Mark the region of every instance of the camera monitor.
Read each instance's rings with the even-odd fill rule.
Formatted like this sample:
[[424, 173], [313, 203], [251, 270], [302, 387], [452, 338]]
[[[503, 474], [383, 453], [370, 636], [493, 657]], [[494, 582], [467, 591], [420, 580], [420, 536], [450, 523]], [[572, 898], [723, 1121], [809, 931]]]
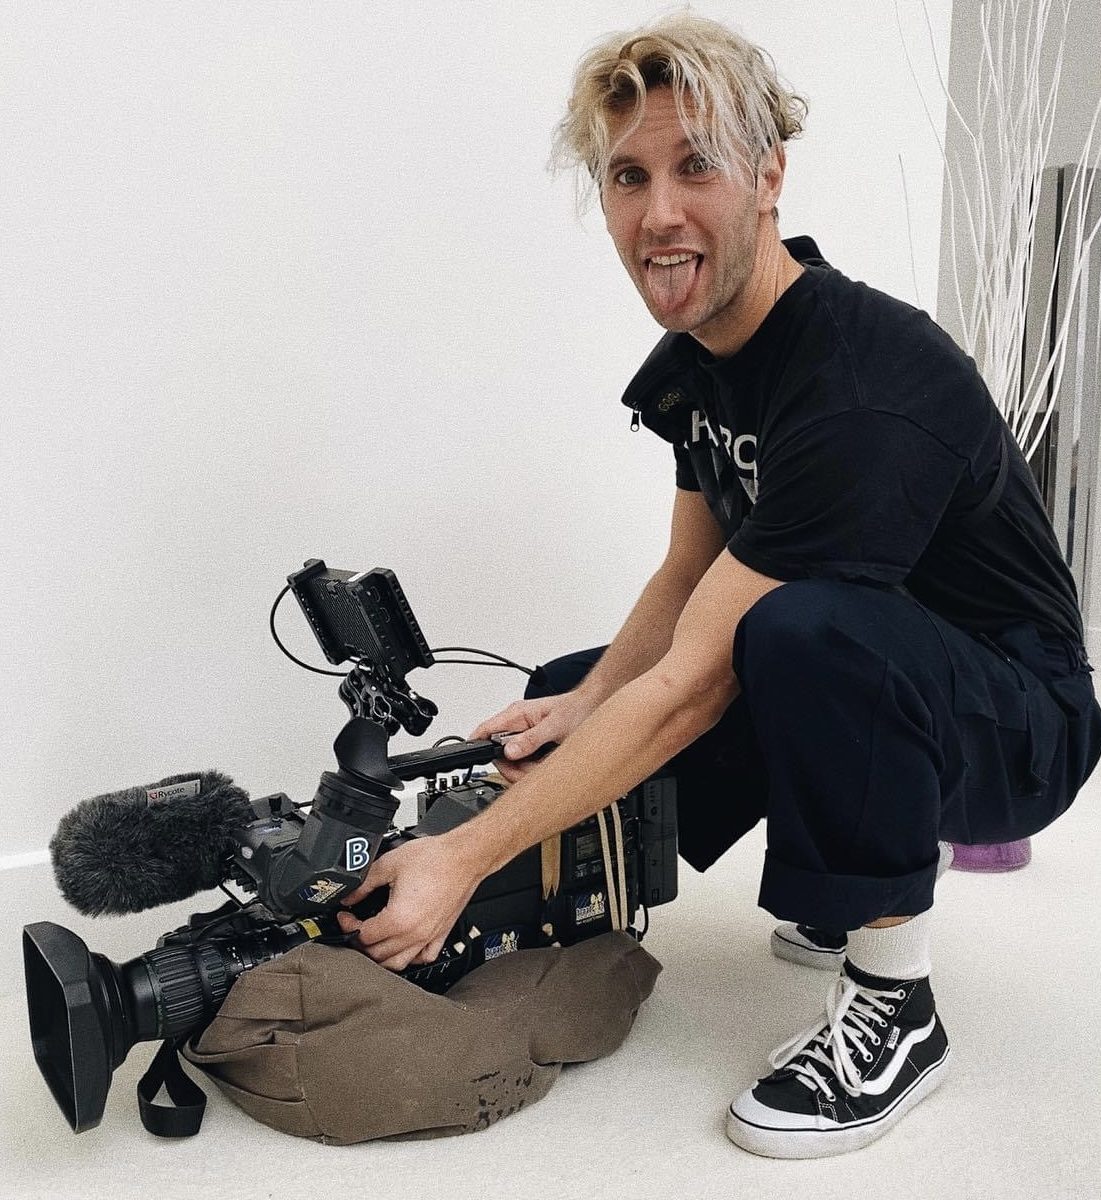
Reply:
[[330, 663], [337, 665], [349, 660], [364, 659], [386, 669], [394, 681], [402, 681], [411, 668], [432, 666], [434, 659], [394, 573], [387, 569], [375, 569], [357, 574], [328, 568], [322, 559], [310, 559], [300, 571], [288, 576], [288, 583]]

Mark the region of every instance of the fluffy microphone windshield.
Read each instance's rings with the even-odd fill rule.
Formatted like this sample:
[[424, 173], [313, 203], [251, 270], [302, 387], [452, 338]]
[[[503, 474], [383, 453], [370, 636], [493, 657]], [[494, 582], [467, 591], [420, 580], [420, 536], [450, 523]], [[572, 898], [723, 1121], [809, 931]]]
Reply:
[[86, 915], [131, 913], [189, 897], [196, 892], [213, 888], [226, 878], [227, 861], [235, 847], [234, 832], [255, 818], [246, 792], [220, 772], [209, 771], [187, 775], [175, 775], [145, 787], [135, 787], [85, 800], [63, 817], [49, 845], [57, 882], [65, 900]]

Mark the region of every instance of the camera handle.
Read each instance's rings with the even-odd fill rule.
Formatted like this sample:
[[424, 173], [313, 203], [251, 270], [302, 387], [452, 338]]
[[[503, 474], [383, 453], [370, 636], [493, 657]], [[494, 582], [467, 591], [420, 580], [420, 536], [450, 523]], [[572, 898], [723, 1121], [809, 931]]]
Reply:
[[402, 781], [441, 774], [491, 762], [502, 756], [502, 743], [496, 740], [480, 740], [476, 741], [449, 743], [388, 758], [388, 769]]

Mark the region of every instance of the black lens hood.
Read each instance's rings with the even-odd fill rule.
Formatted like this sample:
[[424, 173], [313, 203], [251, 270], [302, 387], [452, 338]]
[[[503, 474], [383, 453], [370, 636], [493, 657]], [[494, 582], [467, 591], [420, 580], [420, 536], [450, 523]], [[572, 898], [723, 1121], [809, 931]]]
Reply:
[[102, 970], [78, 935], [51, 922], [39, 922], [23, 927], [23, 953], [32, 1046], [37, 1065], [73, 1131], [78, 1133], [100, 1124], [113, 1072], [111, 1021], [106, 1005]]

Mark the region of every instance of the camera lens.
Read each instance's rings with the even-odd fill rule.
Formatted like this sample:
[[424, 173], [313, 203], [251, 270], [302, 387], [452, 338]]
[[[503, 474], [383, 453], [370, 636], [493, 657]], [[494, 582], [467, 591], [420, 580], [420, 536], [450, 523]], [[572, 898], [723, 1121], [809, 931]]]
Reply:
[[94, 1127], [101, 1120], [112, 1075], [136, 1042], [180, 1038], [209, 1023], [238, 975], [328, 931], [325, 926], [312, 922], [262, 927], [236, 936], [167, 943], [121, 965], [90, 951], [76, 933], [46, 921], [23, 927], [23, 944], [29, 1020], [35, 1061], [74, 1132]]
[[[215, 940], [191, 945], [161, 947], [142, 956], [139, 961], [145, 966], [157, 1026], [152, 1038], [175, 1038], [194, 1028], [215, 1012], [221, 1004], [236, 973], [230, 976], [222, 949]], [[140, 976], [135, 982], [135, 993], [144, 989]], [[149, 998], [141, 996], [143, 1004], [149, 1004]]]

